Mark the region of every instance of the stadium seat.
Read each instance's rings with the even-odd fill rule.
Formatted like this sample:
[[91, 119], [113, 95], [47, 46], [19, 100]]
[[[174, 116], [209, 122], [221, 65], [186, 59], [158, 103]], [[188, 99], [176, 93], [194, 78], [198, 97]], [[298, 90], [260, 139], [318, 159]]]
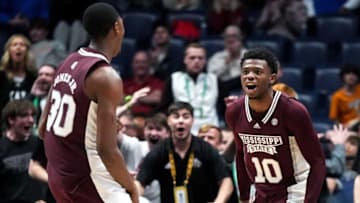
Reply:
[[317, 133], [323, 133], [332, 128], [331, 124], [323, 122], [313, 122], [313, 126]]
[[327, 65], [327, 47], [325, 43], [318, 41], [295, 41], [293, 45], [291, 57], [291, 64], [297, 65], [298, 66], [307, 68], [310, 67], [314, 67]]
[[336, 68], [328, 68], [326, 69], [316, 69], [315, 74], [315, 90], [318, 94], [325, 95], [329, 96], [331, 94], [336, 90], [342, 86], [342, 83], [339, 75], [340, 71], [340, 69]]
[[299, 101], [306, 107], [308, 111], [312, 116], [316, 114], [317, 106], [317, 100], [316, 96], [312, 94], [302, 93], [300, 94], [298, 94], [298, 101]]
[[355, 42], [357, 43], [351, 42], [344, 42], [343, 44], [342, 42], [341, 56], [342, 60], [342, 64], [355, 64], [360, 65], [360, 42]]
[[219, 51], [225, 50], [224, 49], [224, 41], [220, 39], [209, 39], [207, 40], [201, 40], [200, 43], [206, 49], [207, 53], [207, 57], [209, 58], [215, 53]]
[[357, 22], [356, 18], [352, 17], [344, 16], [325, 16], [321, 17], [317, 17], [317, 36], [318, 40], [321, 40], [327, 43], [334, 43], [353, 39], [357, 34], [358, 30], [357, 26]]
[[303, 91], [303, 77], [302, 70], [298, 68], [283, 68], [282, 71], [282, 75], [280, 79], [280, 82], [282, 82], [288, 85], [294, 89], [297, 93], [299, 93]]
[[150, 13], [140, 12], [133, 12], [129, 13], [124, 13], [123, 18], [125, 29], [125, 37], [130, 38], [136, 39], [139, 42], [145, 42], [151, 38], [153, 30], [154, 25], [158, 18], [158, 16], [154, 14]]
[[134, 39], [124, 38], [120, 54], [119, 54], [115, 57], [112, 59], [112, 63], [117, 70], [120, 74], [121, 76], [125, 78], [130, 76], [132, 71], [131, 70], [131, 62], [136, 50], [136, 40]]
[[284, 47], [283, 46], [281, 42], [274, 40], [258, 39], [254, 39], [252, 40], [247, 40], [246, 43], [245, 42], [247, 48], [262, 47], [264, 47], [268, 49], [273, 52], [276, 56], [281, 62], [283, 60], [284, 56], [282, 51]]
[[168, 73], [169, 75], [173, 72], [178, 71], [184, 68], [183, 65], [184, 52], [185, 48], [185, 44], [183, 40], [177, 39], [171, 39], [169, 44], [168, 53], [171, 60], [171, 66]]

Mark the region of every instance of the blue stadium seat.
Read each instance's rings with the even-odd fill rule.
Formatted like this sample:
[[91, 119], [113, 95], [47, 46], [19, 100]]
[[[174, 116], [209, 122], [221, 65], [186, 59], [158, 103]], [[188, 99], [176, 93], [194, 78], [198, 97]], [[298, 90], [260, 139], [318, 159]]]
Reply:
[[291, 57], [291, 64], [306, 68], [311, 67], [323, 66], [327, 65], [327, 47], [325, 43], [318, 41], [295, 41], [293, 45]]
[[150, 39], [152, 35], [154, 25], [158, 18], [159, 17], [155, 14], [142, 12], [133, 12], [129, 13], [124, 13], [123, 18], [125, 29], [125, 37], [130, 38], [132, 38], [138, 40], [139, 42], [143, 42]]
[[323, 133], [332, 128], [332, 125], [328, 123], [324, 122], [313, 122], [313, 126], [317, 133]]
[[316, 69], [315, 74], [315, 90], [318, 94], [325, 95], [329, 96], [331, 94], [336, 90], [342, 86], [342, 83], [339, 75], [340, 71], [340, 69], [336, 68], [328, 68], [326, 69]]
[[280, 82], [282, 82], [288, 85], [294, 89], [297, 93], [299, 93], [303, 91], [303, 74], [302, 69], [296, 68], [283, 68], [282, 71], [282, 75], [280, 79]]
[[342, 48], [341, 52], [342, 64], [355, 64], [360, 65], [360, 42], [346, 42], [342, 43]]
[[134, 53], [135, 55], [136, 49], [136, 40], [134, 39], [124, 38], [123, 41], [121, 51], [117, 56], [112, 59], [112, 63], [117, 70], [120, 74], [121, 76], [125, 78], [130, 76], [132, 71], [131, 70], [131, 63]]
[[169, 44], [168, 53], [171, 60], [171, 66], [167, 73], [171, 74], [173, 72], [181, 70], [184, 68], [183, 64], [184, 52], [185, 48], [185, 44], [183, 40], [177, 39], [171, 39]]
[[280, 61], [282, 61], [284, 58], [284, 54], [282, 51], [284, 48], [282, 44], [278, 41], [269, 39], [270, 40], [262, 39], [255, 39], [251, 40], [247, 40], [246, 43], [245, 42], [247, 48], [262, 47], [264, 47], [268, 49], [273, 52]]
[[357, 35], [358, 31], [357, 22], [356, 18], [347, 16], [325, 16], [321, 17], [317, 17], [317, 38], [327, 43], [334, 43], [353, 39]]
[[312, 116], [314, 116], [316, 113], [317, 109], [317, 99], [315, 95], [314, 94], [300, 93], [302, 94], [298, 94], [298, 101], [300, 101], [307, 109]]
[[224, 49], [224, 41], [220, 39], [209, 39], [207, 40], [201, 40], [200, 43], [206, 49], [207, 53], [207, 57], [209, 58], [215, 53], [219, 51], [225, 50]]

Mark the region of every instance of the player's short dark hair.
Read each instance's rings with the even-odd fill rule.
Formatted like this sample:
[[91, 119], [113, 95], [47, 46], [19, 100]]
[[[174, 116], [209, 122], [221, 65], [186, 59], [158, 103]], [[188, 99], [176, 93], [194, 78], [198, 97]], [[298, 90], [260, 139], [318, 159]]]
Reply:
[[105, 37], [113, 25], [116, 21], [118, 19], [119, 15], [115, 8], [109, 4], [101, 2], [99, 3], [95, 3], [89, 6], [84, 12], [82, 21], [85, 29], [87, 31], [91, 38], [96, 39], [100, 39]]
[[177, 101], [175, 102], [169, 106], [167, 114], [169, 115], [178, 111], [182, 109], [184, 109], [188, 110], [191, 114], [193, 117], [194, 110], [191, 104], [187, 103], [188, 102]]
[[250, 59], [256, 59], [265, 60], [270, 68], [272, 73], [277, 73], [278, 71], [278, 67], [279, 63], [277, 58], [272, 52], [267, 49], [263, 47], [255, 47], [257, 48], [250, 49], [247, 51], [245, 53], [241, 61], [241, 67], [242, 67], [245, 60]]
[[35, 116], [37, 112], [37, 111], [35, 107], [32, 102], [26, 99], [21, 99], [17, 100], [9, 101], [2, 110], [1, 120], [4, 122], [4, 126], [7, 128], [11, 127], [10, 126], [9, 119], [11, 118], [15, 118], [15, 117], [24, 115], [29, 110], [31, 110]]

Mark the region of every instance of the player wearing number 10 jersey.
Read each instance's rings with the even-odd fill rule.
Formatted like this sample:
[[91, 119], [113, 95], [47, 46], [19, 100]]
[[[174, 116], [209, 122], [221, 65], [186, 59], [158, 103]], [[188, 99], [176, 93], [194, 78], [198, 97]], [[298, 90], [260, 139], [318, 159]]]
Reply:
[[48, 161], [47, 168], [50, 188], [57, 202], [64, 203], [111, 203], [115, 202], [130, 203], [138, 203], [139, 199], [133, 178], [128, 172], [125, 164], [117, 145], [117, 130], [116, 108], [123, 99], [122, 82], [119, 76], [110, 64], [110, 60], [119, 53], [124, 35], [124, 28], [122, 20], [116, 10], [107, 3], [95, 3], [85, 10], [83, 20], [84, 26], [91, 38], [89, 47], [80, 49], [67, 57], [57, 71], [50, 95], [39, 125], [39, 134], [44, 138], [45, 150]]
[[273, 203], [278, 202], [299, 202], [314, 203], [318, 200], [325, 174], [325, 164], [323, 154], [316, 134], [313, 128], [309, 114], [303, 105], [294, 99], [272, 90], [271, 86], [276, 81], [278, 62], [272, 53], [265, 49], [259, 48], [247, 51], [241, 63], [241, 81], [245, 95], [227, 107], [226, 116], [227, 123], [233, 130], [237, 149], [236, 154], [236, 161], [240, 194], [240, 199], [246, 202], [249, 200], [249, 194], [250, 184], [254, 184], [256, 189], [255, 202]]

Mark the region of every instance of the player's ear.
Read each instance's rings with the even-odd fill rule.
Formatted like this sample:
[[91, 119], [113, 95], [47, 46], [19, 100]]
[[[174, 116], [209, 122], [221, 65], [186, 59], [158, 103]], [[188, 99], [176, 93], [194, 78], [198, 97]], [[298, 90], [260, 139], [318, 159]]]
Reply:
[[121, 33], [123, 30], [123, 26], [122, 22], [123, 23], [121, 18], [117, 18], [119, 19], [115, 21], [113, 25], [113, 28], [116, 34], [121, 34]]
[[270, 77], [270, 84], [273, 85], [275, 84], [278, 78], [276, 73], [272, 73]]

